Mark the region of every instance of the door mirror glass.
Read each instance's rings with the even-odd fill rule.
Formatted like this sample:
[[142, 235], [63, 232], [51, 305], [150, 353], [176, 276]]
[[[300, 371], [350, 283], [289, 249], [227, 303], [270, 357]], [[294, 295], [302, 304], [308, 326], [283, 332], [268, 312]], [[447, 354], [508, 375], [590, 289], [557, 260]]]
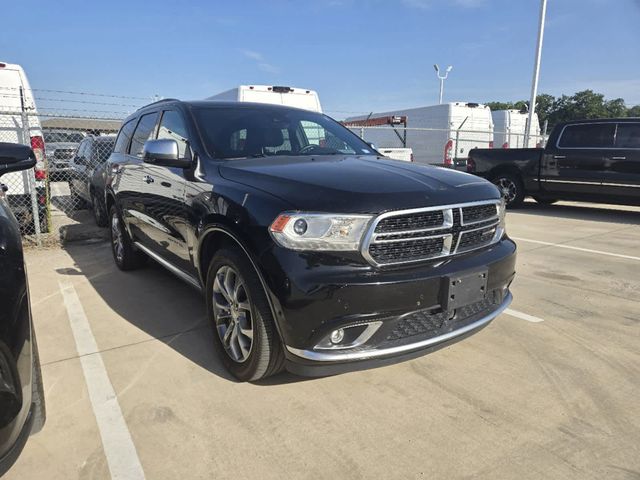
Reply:
[[0, 175], [11, 172], [26, 170], [32, 168], [36, 165], [36, 158], [31, 148], [27, 146], [13, 143], [0, 143]]
[[188, 159], [179, 157], [178, 143], [172, 139], [159, 139], [157, 140], [149, 140], [145, 142], [143, 149], [143, 162], [161, 166], [187, 168], [191, 166], [191, 161]]

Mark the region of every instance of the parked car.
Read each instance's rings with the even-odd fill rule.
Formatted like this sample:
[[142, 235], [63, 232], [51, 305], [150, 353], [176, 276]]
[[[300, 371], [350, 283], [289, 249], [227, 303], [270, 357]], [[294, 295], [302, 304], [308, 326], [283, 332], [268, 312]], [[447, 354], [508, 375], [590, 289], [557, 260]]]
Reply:
[[533, 113], [532, 130], [526, 146], [524, 143], [525, 134], [528, 120], [528, 112], [515, 109], [508, 109], [506, 110], [499, 110], [491, 112], [494, 128], [494, 146], [497, 148], [521, 148], [528, 147], [533, 148], [543, 146], [543, 139], [540, 133], [540, 127], [537, 113]]
[[[29, 293], [22, 249], [22, 244], [19, 226], [7, 202], [2, 188], [0, 188], [0, 243], [3, 247], [0, 251], [0, 302], [3, 306], [0, 310], [0, 477], [4, 474], [18, 457], [30, 434], [38, 431], [42, 428], [45, 418], [45, 404], [38, 352], [31, 316]], [[0, 181], [12, 173], [32, 169], [36, 164], [36, 156], [28, 146], [2, 142], [0, 146]]]
[[58, 130], [44, 129], [45, 152], [48, 163], [48, 167], [49, 177], [51, 181], [68, 180], [71, 169], [69, 162], [73, 156], [80, 142], [85, 138], [86, 134], [82, 132], [70, 130]]
[[322, 111], [318, 95], [316, 91], [303, 88], [284, 86], [252, 85], [241, 85], [241, 86], [228, 90], [207, 98], [207, 100], [221, 101], [262, 103], [287, 106], [309, 110], [318, 112]]
[[37, 160], [35, 168], [25, 171], [15, 172], [5, 175], [3, 182], [7, 187], [6, 198], [19, 222], [23, 232], [29, 234], [48, 231], [48, 204], [46, 186], [45, 144], [34, 96], [23, 68], [19, 65], [0, 62], [0, 89], [3, 93], [0, 97], [0, 142], [18, 143], [32, 147]]
[[[204, 293], [218, 351], [229, 371], [242, 381], [258, 380], [284, 368], [302, 375], [323, 375], [387, 364], [438, 349], [481, 329], [506, 308], [512, 299], [508, 288], [514, 276], [516, 246], [505, 234], [504, 210], [498, 189], [491, 183], [454, 170], [381, 159], [371, 147], [342, 125], [319, 113], [273, 105], [165, 100], [142, 108], [124, 121], [111, 156], [106, 201], [110, 214], [113, 257], [121, 271], [138, 268], [148, 256]], [[306, 132], [322, 139], [321, 145], [312, 142]]]
[[115, 142], [115, 136], [88, 136], [79, 145], [70, 162], [69, 185], [73, 208], [81, 209], [87, 206], [92, 208], [97, 226], [104, 227], [108, 225], [108, 217], [104, 201], [105, 195], [105, 184], [107, 177], [107, 161], [113, 149]]
[[444, 104], [380, 113], [373, 113], [368, 115], [348, 118], [344, 123], [351, 124], [364, 121], [373, 122], [378, 118], [407, 117], [407, 128], [406, 139], [396, 133], [397, 128], [369, 128], [364, 130], [364, 140], [378, 146], [402, 148], [402, 147], [412, 148], [415, 163], [443, 166], [465, 170], [469, 150], [476, 148], [493, 148], [493, 123], [489, 107], [483, 104], [462, 102], [453, 102]]
[[559, 200], [566, 200], [633, 205], [640, 205], [640, 118], [610, 119], [578, 120], [559, 124], [553, 129], [545, 148], [498, 150], [477, 149], [470, 151], [468, 171], [490, 180], [500, 188], [508, 206], [519, 207], [528, 194], [541, 203], [549, 204]]

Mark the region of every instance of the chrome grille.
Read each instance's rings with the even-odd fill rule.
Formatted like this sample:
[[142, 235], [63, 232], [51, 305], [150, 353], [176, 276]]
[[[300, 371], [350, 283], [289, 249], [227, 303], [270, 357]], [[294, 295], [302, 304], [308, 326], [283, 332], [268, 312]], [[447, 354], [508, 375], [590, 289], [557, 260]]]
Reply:
[[499, 225], [499, 201], [485, 201], [463, 204], [390, 212], [380, 215], [373, 223], [363, 245], [362, 253], [370, 263], [379, 266], [418, 262], [436, 259], [485, 247], [499, 239], [503, 232]]

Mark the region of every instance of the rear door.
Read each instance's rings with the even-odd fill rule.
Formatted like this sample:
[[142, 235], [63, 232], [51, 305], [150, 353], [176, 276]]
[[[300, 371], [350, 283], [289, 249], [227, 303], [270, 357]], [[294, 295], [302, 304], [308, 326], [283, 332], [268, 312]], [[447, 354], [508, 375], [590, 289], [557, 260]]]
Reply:
[[638, 122], [621, 122], [617, 124], [615, 135], [614, 148], [607, 152], [605, 159], [605, 172], [602, 185], [604, 194], [631, 200], [633, 204], [640, 202], [640, 121]]
[[606, 172], [605, 159], [610, 154], [613, 147], [616, 124], [612, 122], [569, 124], [564, 127], [560, 134], [555, 146], [550, 146], [546, 149], [542, 160], [541, 179], [545, 184], [545, 190], [551, 193], [570, 196], [599, 195], [603, 193], [601, 185]]
[[71, 168], [70, 177], [71, 187], [80, 197], [86, 201], [90, 201], [87, 185], [88, 181], [88, 175], [90, 167], [91, 149], [91, 139], [84, 139], [79, 145], [77, 150], [70, 163]]

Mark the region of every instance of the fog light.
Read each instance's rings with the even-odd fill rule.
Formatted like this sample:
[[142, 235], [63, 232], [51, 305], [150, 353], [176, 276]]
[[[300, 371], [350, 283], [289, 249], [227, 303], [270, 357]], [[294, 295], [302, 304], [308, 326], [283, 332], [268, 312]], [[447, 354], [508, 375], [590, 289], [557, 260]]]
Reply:
[[344, 333], [345, 333], [343, 329], [339, 329], [333, 331], [330, 336], [330, 339], [333, 344], [339, 344], [344, 338]]

